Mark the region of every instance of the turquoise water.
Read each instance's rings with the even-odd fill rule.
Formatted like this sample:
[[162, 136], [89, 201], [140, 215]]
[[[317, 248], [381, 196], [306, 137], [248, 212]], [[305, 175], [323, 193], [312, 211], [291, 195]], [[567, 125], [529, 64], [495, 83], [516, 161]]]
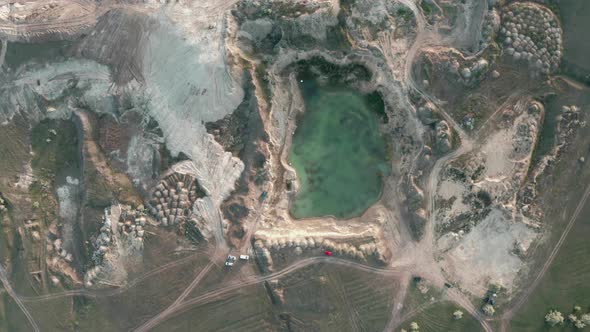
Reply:
[[383, 179], [390, 171], [385, 142], [379, 131], [379, 110], [375, 110], [370, 98], [347, 88], [328, 88], [315, 85], [302, 85], [306, 109], [305, 113], [299, 121], [294, 135], [289, 158], [297, 173], [300, 184], [300, 188], [291, 206], [291, 214], [296, 218], [305, 218], [331, 215], [341, 219], [359, 216], [379, 198], [382, 189]]

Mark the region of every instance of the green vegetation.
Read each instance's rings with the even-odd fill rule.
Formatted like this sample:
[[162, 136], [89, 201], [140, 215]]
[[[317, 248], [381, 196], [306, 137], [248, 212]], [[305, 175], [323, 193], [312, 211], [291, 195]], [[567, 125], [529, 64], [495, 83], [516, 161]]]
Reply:
[[31, 142], [34, 155], [32, 162], [32, 167], [35, 171], [36, 175], [48, 180], [53, 180], [55, 176], [62, 172], [73, 169], [79, 169], [80, 165], [80, 157], [77, 132], [73, 121], [55, 120], [43, 120], [32, 129]]
[[433, 4], [428, 1], [421, 1], [420, 4], [420, 6], [425, 16], [429, 16], [436, 12], [437, 10], [437, 9]]
[[[586, 326], [590, 324], [590, 313], [584, 314], [583, 314], [579, 317], [572, 313], [572, 314], [568, 315], [568, 320], [572, 325], [578, 329], [582, 329], [586, 327]], [[574, 307], [574, 312], [576, 312], [575, 308]]]
[[556, 133], [558, 116], [561, 114], [561, 107], [564, 100], [562, 100], [555, 95], [547, 96], [543, 102], [545, 107], [545, 114], [543, 119], [542, 128], [539, 137], [539, 139], [533, 151], [530, 170], [532, 170], [539, 161], [551, 151], [555, 144]]
[[7, 46], [5, 61], [5, 65], [11, 68], [15, 68], [29, 61], [47, 61], [66, 56], [67, 50], [74, 42], [69, 41], [51, 41], [43, 43], [33, 43], [9, 42]]
[[[387, 277], [367, 273], [359, 270], [329, 265], [315, 265], [295, 272], [280, 279], [279, 286], [283, 289], [284, 303], [275, 307], [277, 311], [289, 316], [292, 327], [291, 331], [383, 331], [389, 320], [394, 303], [391, 299], [391, 295], [395, 294], [398, 284]], [[289, 329], [269, 329], [285, 331]]]
[[396, 15], [399, 17], [403, 18], [404, 20], [408, 20], [413, 19], [414, 15], [410, 8], [405, 7], [401, 7], [397, 9]]
[[[408, 331], [412, 331], [412, 322], [418, 323], [420, 332], [438, 332], [442, 331], [449, 332], [472, 332], [481, 331], [482, 329], [478, 321], [469, 315], [465, 315], [453, 304], [449, 302], [444, 302], [440, 303], [434, 303], [420, 311], [421, 312], [410, 318], [400, 326], [400, 332], [403, 328]], [[461, 318], [456, 318], [455, 313], [457, 312], [461, 312]]]
[[[590, 221], [587, 217], [590, 213], [590, 206], [587, 205], [566, 239], [555, 260], [547, 272], [544, 278], [533, 293], [528, 301], [511, 323], [511, 330], [516, 332], [533, 331], [546, 331], [551, 327], [545, 323], [544, 316], [549, 310], [557, 310], [562, 311], [573, 307], [573, 314], [580, 320], [581, 314], [590, 311], [590, 286], [587, 281], [590, 280], [590, 262], [587, 258], [590, 254], [590, 246], [588, 246], [587, 239], [590, 234]], [[574, 328], [575, 322], [570, 321], [563, 324], [562, 329]]]
[[564, 323], [564, 318], [561, 312], [560, 312], [556, 310], [550, 310], [547, 314], [546, 313], [545, 320], [550, 326], [554, 326], [560, 324]]
[[387, 162], [384, 141], [380, 134], [379, 122], [363, 96], [349, 89], [333, 89], [317, 87], [311, 89], [303, 87], [306, 103], [306, 111], [301, 120], [294, 135], [292, 148], [289, 157], [298, 174], [301, 185], [296, 198], [291, 207], [291, 213], [297, 218], [313, 217], [331, 215], [341, 218], [347, 218], [359, 215], [378, 199], [382, 188], [382, 179], [389, 174], [390, 170]]
[[495, 308], [490, 304], [484, 304], [482, 307], [482, 312], [489, 316], [493, 316], [495, 313]]
[[272, 98], [272, 92], [268, 75], [268, 66], [266, 62], [261, 62], [255, 66], [255, 76], [257, 80], [261, 87], [263, 98], [269, 103]]
[[[9, 178], [13, 178], [22, 172], [25, 163], [30, 160], [30, 157], [28, 143], [28, 124], [20, 117], [16, 117], [13, 121], [8, 124], [1, 127], [0, 134], [0, 157], [0, 171], [3, 177]], [[0, 192], [10, 189], [5, 184], [0, 183]]]
[[550, 7], [558, 10], [557, 12], [560, 17], [564, 34], [564, 45], [562, 65], [562, 69], [564, 73], [590, 85], [590, 59], [588, 55], [590, 51], [590, 39], [585, 37], [585, 33], [590, 29], [590, 20], [587, 19], [590, 11], [590, 1], [566, 0], [559, 1], [551, 0]]
[[31, 329], [30, 325], [28, 325], [28, 321], [18, 306], [2, 287], [0, 287], [0, 332], [11, 332], [30, 331]]
[[307, 83], [317, 79], [320, 75], [328, 80], [333, 86], [346, 86], [357, 83], [360, 81], [368, 81], [372, 79], [372, 73], [364, 66], [358, 64], [338, 65], [325, 60], [323, 57], [313, 57], [309, 59], [300, 61], [287, 67], [286, 72], [293, 71], [297, 72], [297, 76], [298, 80], [302, 80]]

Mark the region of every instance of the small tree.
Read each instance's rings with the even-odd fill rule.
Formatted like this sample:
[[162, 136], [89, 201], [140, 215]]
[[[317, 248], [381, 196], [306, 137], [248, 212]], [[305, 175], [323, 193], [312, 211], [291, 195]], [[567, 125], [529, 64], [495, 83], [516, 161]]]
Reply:
[[493, 316], [495, 312], [495, 311], [494, 307], [490, 304], [485, 304], [482, 308], [482, 310], [485, 314], [489, 316]]
[[410, 326], [410, 330], [413, 331], [417, 331], [419, 330], [419, 326], [417, 322], [411, 322]]
[[560, 312], [556, 310], [551, 310], [546, 314], [545, 319], [545, 321], [551, 326], [556, 326], [554, 325], [560, 324], [564, 322], [564, 318], [561, 312]]
[[569, 315], [568, 316], [568, 320], [572, 322], [573, 323], [575, 323], [578, 319], [576, 315], [572, 314], [571, 314]]
[[586, 314], [581, 315], [580, 320], [587, 325], [590, 325], [590, 313], [586, 313]]
[[575, 311], [573, 312], [577, 312], [581, 311], [581, 307], [579, 305], [575, 305], [573, 309]]
[[463, 312], [461, 310], [457, 310], [453, 312], [453, 316], [455, 320], [458, 320], [462, 318], [463, 316]]
[[586, 325], [583, 321], [579, 320], [577, 320], [574, 324], [574, 326], [578, 329], [583, 329]]

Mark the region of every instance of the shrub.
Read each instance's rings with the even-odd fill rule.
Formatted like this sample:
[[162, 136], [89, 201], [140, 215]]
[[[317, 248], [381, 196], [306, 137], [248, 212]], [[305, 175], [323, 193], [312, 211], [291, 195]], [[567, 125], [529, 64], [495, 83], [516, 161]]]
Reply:
[[485, 314], [489, 316], [493, 316], [495, 312], [495, 310], [493, 306], [489, 304], [485, 304], [482, 308], [482, 310]]
[[564, 318], [561, 312], [560, 312], [556, 310], [551, 310], [545, 315], [545, 320], [550, 326], [554, 326], [560, 324], [564, 322]]

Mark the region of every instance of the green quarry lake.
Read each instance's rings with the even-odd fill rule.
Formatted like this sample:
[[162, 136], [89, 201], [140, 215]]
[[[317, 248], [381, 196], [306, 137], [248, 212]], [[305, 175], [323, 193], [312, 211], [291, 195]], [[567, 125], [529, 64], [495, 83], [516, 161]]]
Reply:
[[380, 98], [375, 103], [375, 95], [365, 96], [351, 89], [345, 88], [321, 87], [312, 83], [301, 84], [306, 111], [298, 121], [298, 126], [295, 132], [289, 156], [290, 161], [297, 173], [300, 186], [294, 201], [291, 203], [290, 212], [296, 219], [325, 216], [333, 216], [337, 218], [349, 218], [358, 216], [379, 199], [383, 184], [383, 178], [390, 174], [390, 170], [385, 141], [379, 130], [380, 114], [383, 115], [383, 104]]

